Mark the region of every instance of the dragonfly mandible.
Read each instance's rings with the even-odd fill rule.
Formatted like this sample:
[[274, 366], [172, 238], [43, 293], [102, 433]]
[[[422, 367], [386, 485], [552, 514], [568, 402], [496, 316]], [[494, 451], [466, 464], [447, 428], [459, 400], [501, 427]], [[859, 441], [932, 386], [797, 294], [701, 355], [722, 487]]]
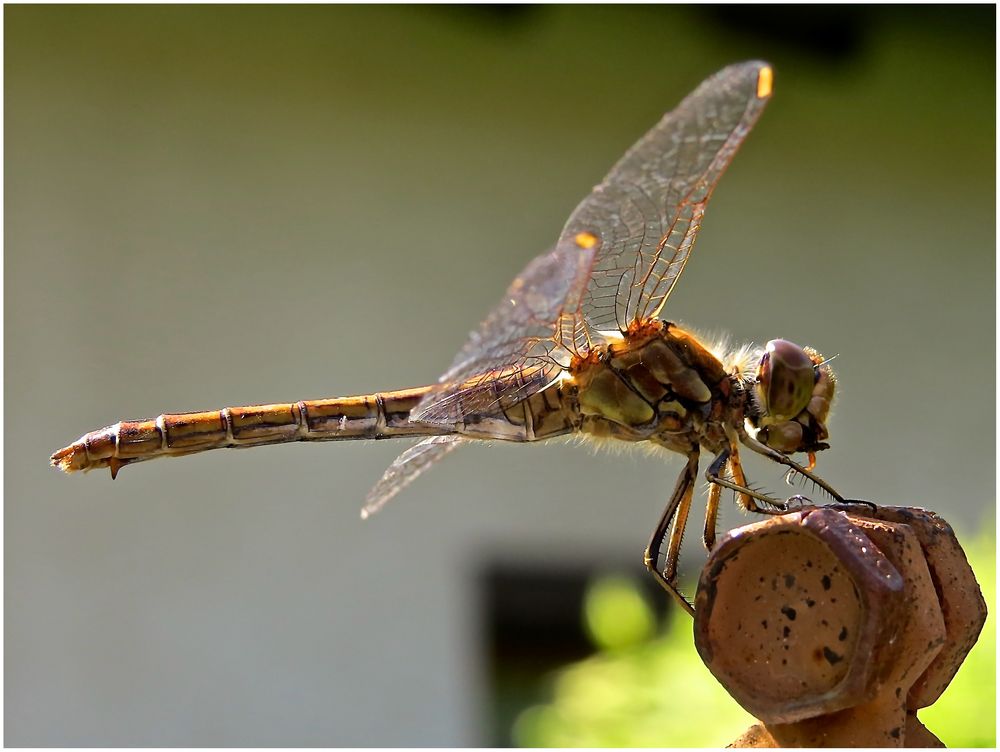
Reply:
[[[703, 448], [714, 456], [705, 473], [709, 484], [703, 542], [710, 551], [714, 543], [722, 488], [734, 490], [738, 505], [750, 512], [781, 514], [787, 503], [749, 487], [740, 459], [741, 446], [767, 457], [817, 485], [838, 502], [842, 497], [813, 472], [816, 451], [828, 448], [826, 424], [836, 385], [830, 363], [813, 349], [774, 339], [763, 348], [721, 353], [659, 315], [689, 259], [708, 202], [717, 183], [772, 94], [773, 73], [769, 64], [754, 61], [730, 66], [708, 78], [627, 152], [573, 212], [552, 249], [530, 262], [435, 385], [362, 396], [237, 407], [121, 422], [89, 433], [52, 455], [50, 464], [68, 473], [109, 467], [113, 479], [124, 465], [164, 456], [179, 456], [224, 447], [248, 447], [287, 442], [414, 437], [421, 440], [400, 454], [367, 496], [361, 516], [367, 517], [436, 462], [462, 444], [473, 440], [542, 441], [572, 434], [628, 442], [647, 442], [688, 458], [644, 552], [644, 565], [690, 614], [694, 609], [676, 586], [677, 565]], [[805, 467], [790, 457], [797, 452], [809, 456]]]

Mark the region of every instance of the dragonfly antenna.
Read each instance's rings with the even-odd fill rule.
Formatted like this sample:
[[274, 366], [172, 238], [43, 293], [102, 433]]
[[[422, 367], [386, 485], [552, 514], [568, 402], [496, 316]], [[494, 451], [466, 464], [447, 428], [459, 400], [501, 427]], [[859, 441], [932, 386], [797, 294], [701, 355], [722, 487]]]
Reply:
[[833, 356], [826, 358], [820, 362], [814, 365], [814, 369], [819, 368], [827, 364], [838, 357], [839, 357], [839, 353]]

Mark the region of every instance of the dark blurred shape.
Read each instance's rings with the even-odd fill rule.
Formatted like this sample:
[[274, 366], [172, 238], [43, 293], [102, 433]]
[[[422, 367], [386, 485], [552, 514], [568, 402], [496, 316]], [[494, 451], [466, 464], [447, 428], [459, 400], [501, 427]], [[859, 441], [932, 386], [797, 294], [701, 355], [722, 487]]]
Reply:
[[854, 6], [764, 6], [750, 5], [728, 6], [706, 5], [699, 10], [715, 25], [761, 41], [781, 44], [798, 52], [833, 61], [843, 60], [859, 53], [871, 29], [873, 14], [867, 8]]
[[[992, 6], [931, 5], [911, 6], [847, 5], [771, 6], [749, 5], [704, 5], [697, 8], [711, 26], [728, 30], [751, 40], [756, 44], [782, 46], [789, 52], [808, 56], [831, 63], [845, 62], [851, 58], [863, 55], [869, 45], [902, 28], [936, 28], [943, 34], [957, 34], [976, 45], [996, 44], [994, 35], [996, 11]], [[768, 50], [764, 56], [773, 58], [775, 53]]]
[[480, 29], [488, 29], [500, 32], [506, 32], [524, 28], [538, 19], [543, 8], [533, 5], [521, 5], [501, 4], [499, 5], [453, 5], [435, 6], [434, 11], [442, 15], [467, 23]]
[[[547, 698], [549, 688], [546, 681], [552, 673], [571, 662], [578, 661], [594, 653], [596, 649], [585, 631], [582, 615], [587, 588], [599, 572], [582, 564], [538, 565], [493, 561], [483, 569], [477, 590], [482, 596], [482, 648], [487, 652], [492, 715], [487, 738], [482, 741], [489, 746], [512, 746], [511, 729], [514, 720], [522, 710]], [[641, 569], [621, 566], [620, 571], [635, 571], [635, 584], [647, 594], [660, 622], [670, 603], [662, 590]]]

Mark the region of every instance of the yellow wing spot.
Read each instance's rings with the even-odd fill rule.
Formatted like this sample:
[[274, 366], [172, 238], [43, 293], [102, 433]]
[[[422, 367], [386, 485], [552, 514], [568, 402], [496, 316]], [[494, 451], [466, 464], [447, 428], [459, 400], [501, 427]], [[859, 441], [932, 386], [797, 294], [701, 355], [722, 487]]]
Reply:
[[757, 89], [757, 94], [758, 98], [764, 98], [769, 97], [772, 91], [773, 77], [773, 69], [768, 66], [761, 68], [758, 74]]
[[590, 232], [583, 231], [577, 234], [574, 239], [576, 244], [582, 249], [588, 250], [592, 248], [597, 244], [598, 240], [597, 236]]

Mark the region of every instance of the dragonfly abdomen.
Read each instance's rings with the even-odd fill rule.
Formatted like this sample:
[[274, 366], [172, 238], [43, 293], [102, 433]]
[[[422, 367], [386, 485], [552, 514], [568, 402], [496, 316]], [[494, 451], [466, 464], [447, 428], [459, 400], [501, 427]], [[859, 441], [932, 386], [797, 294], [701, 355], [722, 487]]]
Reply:
[[179, 456], [220, 448], [248, 447], [290, 442], [359, 439], [376, 439], [403, 436], [423, 436], [449, 432], [447, 428], [413, 424], [409, 422], [409, 413], [427, 392], [428, 386], [406, 390], [353, 397], [302, 401], [291, 403], [230, 407], [214, 411], [161, 415], [152, 419], [121, 422], [86, 434], [75, 442], [51, 455], [51, 464], [67, 473], [109, 467], [114, 477], [123, 465], [164, 456]]

